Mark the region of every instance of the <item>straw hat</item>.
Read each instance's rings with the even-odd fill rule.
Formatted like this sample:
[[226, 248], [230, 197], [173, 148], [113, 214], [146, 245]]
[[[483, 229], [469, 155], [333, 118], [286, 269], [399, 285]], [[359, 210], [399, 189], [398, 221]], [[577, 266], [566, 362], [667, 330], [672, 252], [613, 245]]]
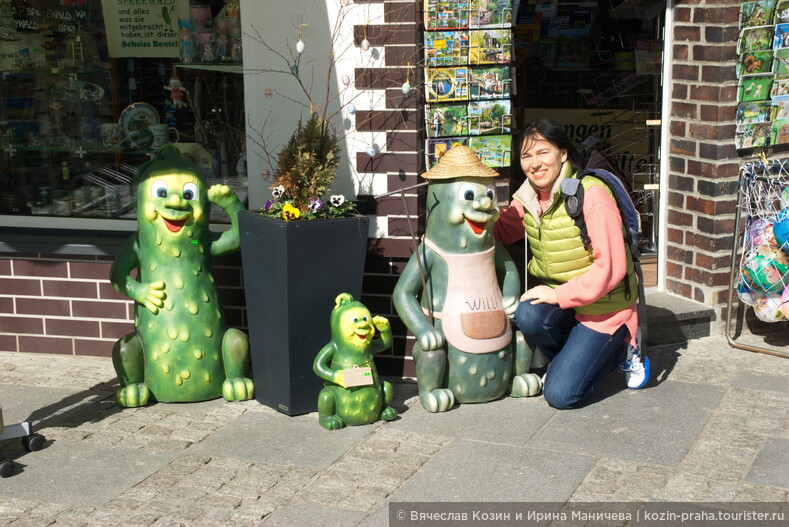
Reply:
[[497, 177], [498, 173], [493, 169], [483, 164], [473, 149], [463, 145], [457, 145], [448, 150], [441, 158], [437, 165], [421, 176], [426, 179], [447, 179], [463, 177]]

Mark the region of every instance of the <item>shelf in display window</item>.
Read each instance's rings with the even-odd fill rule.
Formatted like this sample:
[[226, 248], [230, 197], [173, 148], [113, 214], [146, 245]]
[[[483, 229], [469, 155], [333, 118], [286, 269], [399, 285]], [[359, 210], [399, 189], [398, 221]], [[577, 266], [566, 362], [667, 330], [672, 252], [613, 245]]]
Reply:
[[203, 63], [199, 62], [185, 63], [181, 62], [176, 64], [177, 68], [191, 69], [224, 73], [231, 73], [242, 74], [244, 71], [243, 64], [237, 63]]

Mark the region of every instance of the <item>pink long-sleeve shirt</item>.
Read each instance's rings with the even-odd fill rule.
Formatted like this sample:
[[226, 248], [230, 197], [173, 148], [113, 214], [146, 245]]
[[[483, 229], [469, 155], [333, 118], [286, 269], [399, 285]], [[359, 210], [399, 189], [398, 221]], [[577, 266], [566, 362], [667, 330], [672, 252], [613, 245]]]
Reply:
[[[613, 289], [625, 277], [627, 266], [627, 256], [622, 234], [622, 221], [616, 204], [603, 187], [594, 186], [585, 191], [583, 211], [588, 233], [594, 253], [594, 261], [587, 271], [556, 287], [555, 291], [559, 305], [562, 309], [591, 304]], [[627, 326], [629, 343], [635, 348], [638, 325], [637, 303], [626, 309], [601, 315], [584, 315], [576, 314], [576, 319], [585, 326], [598, 332], [611, 335], [622, 325]], [[523, 218], [526, 213], [523, 203], [514, 198], [509, 206], [502, 209], [501, 216], [494, 229], [494, 236], [504, 243], [512, 243], [525, 237]], [[538, 197], [542, 214], [550, 203], [550, 192]]]

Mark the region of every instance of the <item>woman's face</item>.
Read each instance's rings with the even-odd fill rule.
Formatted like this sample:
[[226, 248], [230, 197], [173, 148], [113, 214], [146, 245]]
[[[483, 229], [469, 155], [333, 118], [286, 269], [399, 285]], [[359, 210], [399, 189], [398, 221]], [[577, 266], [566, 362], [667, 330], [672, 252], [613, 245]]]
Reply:
[[567, 150], [558, 148], [539, 134], [524, 141], [521, 152], [521, 166], [528, 180], [537, 191], [546, 191], [551, 189], [560, 174], [562, 165], [567, 159]]

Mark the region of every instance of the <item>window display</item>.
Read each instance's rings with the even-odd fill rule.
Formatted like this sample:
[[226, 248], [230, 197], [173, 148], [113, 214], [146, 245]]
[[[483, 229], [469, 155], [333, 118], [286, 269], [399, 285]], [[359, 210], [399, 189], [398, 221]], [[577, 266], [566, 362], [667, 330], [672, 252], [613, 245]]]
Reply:
[[[161, 145], [173, 143], [205, 172], [208, 181], [229, 184], [242, 199], [246, 199], [245, 129], [241, 47], [240, 13], [237, 1], [203, 0], [198, 4], [185, 0], [113, 0], [64, 2], [60, 0], [0, 0], [0, 220], [14, 225], [12, 215], [134, 219], [136, 205], [130, 182], [139, 165], [149, 160]], [[226, 221], [218, 211], [216, 221]]]

